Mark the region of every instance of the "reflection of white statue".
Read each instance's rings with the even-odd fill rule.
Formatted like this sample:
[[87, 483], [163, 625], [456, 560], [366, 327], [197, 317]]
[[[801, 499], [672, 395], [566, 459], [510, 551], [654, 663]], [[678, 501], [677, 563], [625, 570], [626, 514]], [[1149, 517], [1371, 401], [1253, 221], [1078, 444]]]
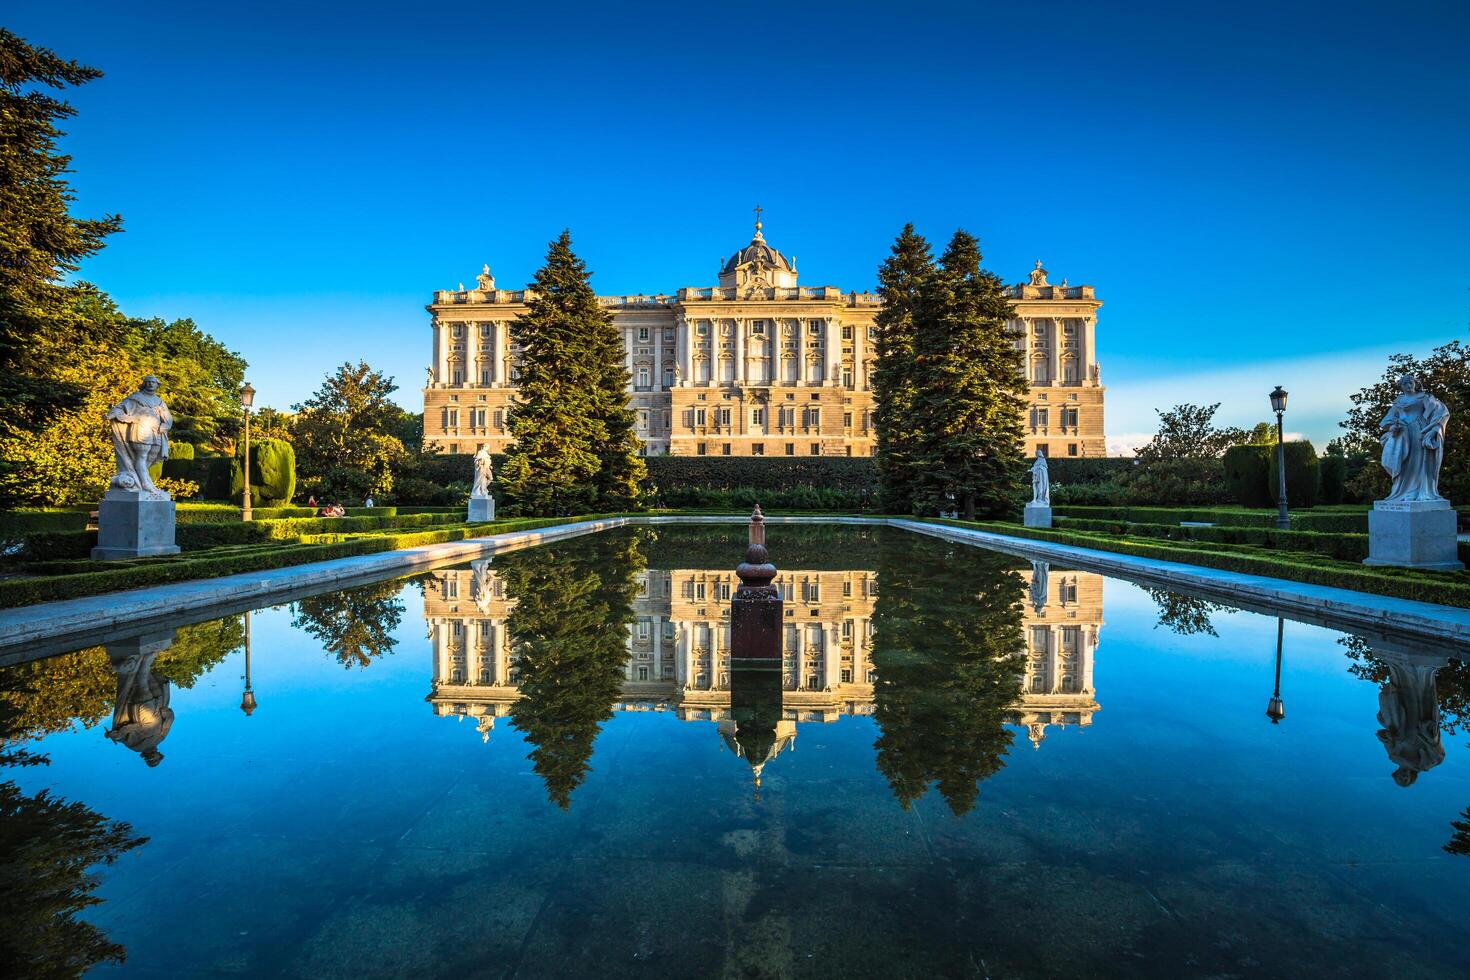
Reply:
[[490, 569], [492, 558], [483, 558], [471, 562], [472, 576], [472, 598], [478, 610], [483, 614], [488, 615], [494, 588], [494, 574]]
[[1030, 585], [1030, 597], [1033, 608], [1037, 613], [1041, 613], [1047, 602], [1048, 594], [1049, 563], [1044, 561], [1031, 560], [1032, 573]]
[[109, 409], [105, 417], [110, 421], [115, 457], [116, 472], [110, 483], [111, 487], [124, 490], [139, 490], [152, 495], [168, 496], [154, 485], [148, 473], [149, 467], [168, 456], [168, 433], [174, 423], [165, 402], [157, 393], [160, 383], [157, 377], [150, 375], [143, 379], [140, 389]]
[[473, 478], [471, 496], [476, 497], [490, 497], [490, 487], [493, 480], [492, 458], [488, 448], [485, 444], [480, 444], [473, 458]]
[[1390, 678], [1380, 691], [1378, 721], [1384, 728], [1376, 733], [1391, 761], [1397, 765], [1393, 778], [1401, 787], [1412, 784], [1420, 773], [1441, 764], [1445, 756], [1441, 741], [1440, 717], [1435, 678], [1439, 666], [1386, 658]]
[[1445, 405], [1435, 397], [1423, 391], [1414, 375], [1405, 374], [1398, 380], [1400, 394], [1381, 423], [1379, 431], [1383, 433], [1381, 462], [1392, 481], [1391, 491], [1385, 499], [1391, 501], [1434, 501], [1442, 499], [1438, 491], [1438, 479], [1444, 451], [1444, 437], [1449, 414]]
[[1031, 504], [1050, 505], [1050, 492], [1048, 464], [1045, 456], [1039, 454], [1031, 469], [1033, 496]]
[[169, 705], [170, 691], [168, 681], [153, 672], [153, 663], [157, 651], [112, 657], [112, 665], [117, 675], [117, 695], [111, 726], [106, 738], [120, 743], [140, 755], [149, 767], [157, 766], [164, 757], [157, 747], [167, 735], [175, 717]]

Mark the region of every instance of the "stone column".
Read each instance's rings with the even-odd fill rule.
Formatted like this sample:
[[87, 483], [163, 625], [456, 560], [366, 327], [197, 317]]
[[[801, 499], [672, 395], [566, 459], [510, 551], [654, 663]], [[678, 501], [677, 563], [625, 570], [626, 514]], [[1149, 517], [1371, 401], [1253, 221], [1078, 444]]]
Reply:
[[447, 359], [449, 340], [447, 333], [447, 324], [442, 321], [436, 320], [434, 326], [434, 383], [439, 384], [444, 384], [448, 382]]
[[746, 380], [745, 353], [744, 335], [746, 322], [744, 318], [735, 318], [733, 322], [735, 366], [734, 373], [734, 381], [737, 386], [744, 384]]
[[480, 325], [478, 321], [469, 321], [466, 326], [466, 336], [464, 357], [465, 369], [465, 383], [467, 387], [474, 387], [479, 385], [478, 360], [479, 337]]
[[688, 628], [688, 624], [680, 622], [677, 626], [675, 656], [675, 682], [676, 690], [681, 692], [686, 689], [689, 682], [691, 647]]
[[1082, 385], [1091, 385], [1095, 354], [1095, 317], [1088, 316], [1082, 320], [1079, 360]]
[[662, 618], [655, 615], [652, 619], [652, 626], [653, 632], [652, 636], [653, 646], [652, 654], [653, 680], [661, 680], [662, 652]]
[[828, 690], [835, 691], [840, 683], [841, 641], [840, 625], [833, 625], [829, 631], [824, 630], [824, 656], [823, 660], [824, 674], [824, 687]]
[[1055, 387], [1062, 384], [1060, 367], [1061, 363], [1061, 351], [1063, 339], [1063, 319], [1052, 317], [1051, 322], [1049, 356], [1049, 363], [1050, 385]]
[[828, 317], [823, 320], [823, 377], [822, 382], [824, 386], [830, 386], [836, 383], [832, 379], [833, 370], [840, 362], [840, 345], [834, 317]]
[[[654, 339], [653, 352], [653, 371], [651, 386], [653, 391], [662, 391], [662, 379], [663, 327], [657, 326], [651, 328], [651, 335]], [[650, 417], [650, 431], [653, 427]]]
[[504, 387], [509, 381], [509, 327], [505, 321], [495, 321], [493, 329], [494, 343], [493, 383], [498, 387]]
[[853, 683], [866, 683], [866, 630], [867, 620], [863, 618], [858, 618], [853, 621], [852, 672]]
[[865, 361], [866, 325], [856, 322], [853, 326], [854, 343], [853, 348], [854, 365], [853, 372], [853, 390], [858, 391], [864, 390], [866, 379]]
[[695, 340], [695, 323], [686, 317], [679, 332], [679, 338], [682, 342], [682, 368], [683, 372], [682, 385], [688, 387], [693, 385], [693, 356], [692, 351]]

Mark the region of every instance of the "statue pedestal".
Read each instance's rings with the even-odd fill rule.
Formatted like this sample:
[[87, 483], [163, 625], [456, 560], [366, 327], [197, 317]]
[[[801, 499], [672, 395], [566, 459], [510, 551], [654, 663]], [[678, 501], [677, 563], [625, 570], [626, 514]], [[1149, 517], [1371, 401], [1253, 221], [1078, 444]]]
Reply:
[[495, 502], [492, 496], [479, 497], [471, 496], [468, 502], [468, 509], [467, 522], [485, 522], [495, 520]]
[[1050, 505], [1032, 502], [1025, 505], [1023, 523], [1025, 527], [1046, 528], [1052, 528], [1052, 509]]
[[1459, 570], [1465, 567], [1458, 557], [1456, 513], [1446, 499], [1431, 501], [1376, 501], [1369, 515], [1369, 556], [1364, 563], [1371, 566], [1394, 566], [1435, 570]]
[[175, 504], [166, 493], [154, 495], [142, 491], [111, 488], [106, 492], [98, 508], [98, 545], [90, 552], [93, 560], [112, 560], [177, 554], [181, 550], [175, 543]]

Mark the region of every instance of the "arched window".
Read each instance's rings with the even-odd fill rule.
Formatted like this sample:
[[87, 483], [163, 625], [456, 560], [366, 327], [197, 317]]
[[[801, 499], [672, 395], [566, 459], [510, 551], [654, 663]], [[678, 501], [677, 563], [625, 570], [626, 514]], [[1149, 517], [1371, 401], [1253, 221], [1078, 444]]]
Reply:
[[695, 359], [694, 366], [695, 381], [701, 383], [708, 383], [710, 380], [710, 363], [708, 358], [702, 357]]
[[1033, 359], [1032, 380], [1033, 384], [1045, 386], [1051, 384], [1049, 364], [1046, 358], [1042, 357]]

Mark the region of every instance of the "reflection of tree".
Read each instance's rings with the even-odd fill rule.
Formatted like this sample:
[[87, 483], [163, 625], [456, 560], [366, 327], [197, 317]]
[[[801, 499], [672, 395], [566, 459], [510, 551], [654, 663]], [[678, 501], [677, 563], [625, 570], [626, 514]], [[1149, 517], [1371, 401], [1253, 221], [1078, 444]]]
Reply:
[[293, 627], [305, 631], [322, 643], [324, 651], [332, 654], [344, 668], [366, 667], [375, 659], [392, 652], [397, 642], [393, 634], [400, 624], [405, 607], [400, 597], [404, 587], [400, 581], [383, 582], [305, 598], [292, 604]]
[[1143, 586], [1144, 591], [1155, 601], [1159, 610], [1159, 618], [1155, 628], [1163, 626], [1180, 635], [1206, 634], [1212, 636], [1218, 636], [1210, 618], [1213, 613], [1233, 613], [1235, 608], [1204, 599], [1167, 590]]
[[1443, 849], [1450, 854], [1470, 857], [1470, 806], [1462, 812], [1460, 819], [1451, 821], [1451, 825], [1454, 831], [1449, 842], [1444, 845]]
[[[136, 837], [127, 823], [112, 821], [78, 802], [67, 802], [44, 790], [32, 796], [23, 793], [14, 781], [0, 781], [0, 905], [6, 922], [0, 932], [0, 963], [6, 963], [7, 976], [76, 976], [100, 962], [122, 963], [126, 952], [96, 927], [77, 918], [81, 911], [102, 901], [93, 894], [98, 883], [90, 871], [97, 864], [112, 864], [121, 854], [146, 842], [146, 838]], [[12, 667], [0, 676], [0, 765], [35, 765], [47, 763], [47, 758], [12, 747], [14, 742], [37, 735], [33, 723], [61, 706], [89, 704], [89, 699], [75, 697], [89, 688], [86, 683], [74, 684], [61, 701], [42, 712], [30, 711], [23, 719], [21, 706], [33, 695], [10, 686], [21, 676]], [[107, 669], [105, 653], [100, 664]]]
[[[72, 653], [0, 669], [0, 706], [9, 712], [11, 730], [18, 739], [34, 739], [78, 725], [87, 729], [110, 715], [117, 687], [116, 673], [103, 646], [96, 646]], [[178, 687], [189, 688], [202, 675], [243, 644], [243, 617], [231, 616], [216, 621], [178, 628], [174, 643], [154, 659], [153, 671]]]
[[878, 766], [905, 809], [934, 783], [956, 816], [970, 811], [979, 793], [979, 783], [999, 770], [1014, 734], [1004, 724], [1007, 713], [1021, 693], [1025, 644], [1020, 623], [1024, 579], [1010, 568], [1014, 561], [998, 554], [907, 535], [883, 543], [878, 575], [881, 591], [874, 614], [873, 662], [877, 670], [874, 715], [881, 732], [876, 744]]
[[[1463, 729], [1470, 729], [1470, 662], [1452, 659], [1436, 673], [1436, 685], [1440, 715], [1440, 726], [1443, 733], [1452, 735]], [[1339, 639], [1352, 663], [1348, 667], [1349, 672], [1359, 678], [1381, 685], [1389, 681], [1390, 675], [1388, 663], [1375, 654], [1368, 641], [1360, 636], [1348, 635]]]
[[529, 756], [546, 785], [549, 798], [564, 809], [587, 773], [595, 739], [620, 694], [627, 655], [627, 628], [633, 619], [632, 603], [643, 562], [635, 537], [561, 543], [509, 554], [498, 567], [508, 595], [514, 602], [506, 622], [521, 695], [511, 710], [511, 721], [533, 747]]

